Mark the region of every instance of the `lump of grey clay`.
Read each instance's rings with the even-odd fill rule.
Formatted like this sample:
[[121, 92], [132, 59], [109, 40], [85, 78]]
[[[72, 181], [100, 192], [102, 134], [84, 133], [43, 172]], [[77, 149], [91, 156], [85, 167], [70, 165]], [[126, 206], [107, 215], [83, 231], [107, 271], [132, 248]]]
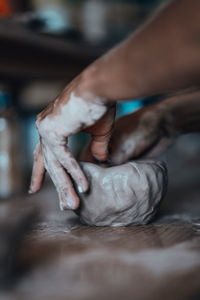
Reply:
[[167, 170], [164, 163], [159, 161], [141, 161], [133, 162], [133, 161], [122, 165], [104, 168], [91, 163], [82, 163], [82, 167], [90, 182], [90, 191], [87, 193], [79, 194], [81, 201], [80, 207], [77, 213], [79, 214], [81, 222], [88, 225], [97, 226], [124, 226], [132, 224], [146, 224], [152, 219], [156, 212], [157, 207], [164, 195], [167, 187]]

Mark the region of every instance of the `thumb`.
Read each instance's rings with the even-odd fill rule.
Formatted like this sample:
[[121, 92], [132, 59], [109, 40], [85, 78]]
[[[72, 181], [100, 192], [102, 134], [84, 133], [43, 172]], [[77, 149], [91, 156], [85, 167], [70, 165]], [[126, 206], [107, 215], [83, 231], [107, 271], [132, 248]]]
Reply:
[[107, 160], [108, 156], [108, 147], [109, 143], [113, 130], [114, 123], [116, 111], [116, 105], [115, 105], [110, 108], [109, 109], [106, 113], [97, 123], [86, 130], [86, 132], [91, 133], [92, 137], [90, 144], [90, 151], [93, 157], [99, 161], [103, 161]]

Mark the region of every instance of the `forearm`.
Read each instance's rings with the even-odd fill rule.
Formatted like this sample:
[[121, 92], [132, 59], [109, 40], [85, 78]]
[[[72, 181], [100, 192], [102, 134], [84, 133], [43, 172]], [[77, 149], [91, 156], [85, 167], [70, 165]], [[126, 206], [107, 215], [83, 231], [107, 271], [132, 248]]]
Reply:
[[104, 98], [111, 100], [116, 100], [134, 99], [155, 94], [165, 93], [171, 91], [187, 87], [193, 84], [199, 84], [200, 62], [199, 56], [200, 50], [200, 22], [199, 20], [200, 0], [176, 0], [169, 4], [160, 11], [140, 29], [131, 36], [124, 42], [103, 56], [86, 69], [82, 76], [84, 84], [95, 93]]

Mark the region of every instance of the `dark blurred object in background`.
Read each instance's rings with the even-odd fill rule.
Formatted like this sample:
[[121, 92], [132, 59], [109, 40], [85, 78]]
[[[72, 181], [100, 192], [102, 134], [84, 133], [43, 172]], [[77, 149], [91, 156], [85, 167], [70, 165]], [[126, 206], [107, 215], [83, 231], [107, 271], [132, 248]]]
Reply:
[[10, 197], [15, 194], [20, 193], [24, 189], [23, 174], [23, 162], [22, 158], [23, 144], [21, 135], [19, 118], [16, 111], [12, 105], [11, 96], [9, 93], [9, 89], [5, 86], [1, 86], [0, 89], [0, 198]]
[[9, 1], [5, 0], [0, 0], [0, 15], [3, 16], [8, 16], [12, 14], [12, 12], [13, 12]]
[[50, 34], [60, 34], [64, 36], [70, 31], [76, 32], [82, 40], [93, 45], [103, 45], [111, 46], [120, 41], [143, 21], [158, 1], [132, 1], [128, 0], [122, 1], [106, 0], [82, 0], [70, 1], [56, 0], [46, 1], [32, 0], [30, 3], [35, 20], [40, 21], [41, 27], [41, 32], [45, 32]]
[[19, 13], [24, 12], [30, 9], [29, 2], [31, 1], [25, 0], [0, 0], [0, 15], [3, 16], [10, 16], [16, 13]]

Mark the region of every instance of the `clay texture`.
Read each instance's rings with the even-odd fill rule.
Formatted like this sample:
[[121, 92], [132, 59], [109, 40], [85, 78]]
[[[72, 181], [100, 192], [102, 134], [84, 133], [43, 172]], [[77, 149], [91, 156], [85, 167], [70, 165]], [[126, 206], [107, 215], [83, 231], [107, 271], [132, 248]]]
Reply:
[[141, 161], [133, 162], [133, 161], [122, 165], [113, 167], [105, 168], [89, 163], [82, 163], [82, 167], [90, 183], [90, 188], [89, 192], [83, 194], [79, 194], [81, 201], [80, 209], [76, 212], [79, 214], [82, 223], [95, 226], [124, 226], [132, 224], [145, 224], [149, 222], [155, 214], [158, 205], [165, 193], [167, 186], [167, 170], [164, 163], [159, 161]]

